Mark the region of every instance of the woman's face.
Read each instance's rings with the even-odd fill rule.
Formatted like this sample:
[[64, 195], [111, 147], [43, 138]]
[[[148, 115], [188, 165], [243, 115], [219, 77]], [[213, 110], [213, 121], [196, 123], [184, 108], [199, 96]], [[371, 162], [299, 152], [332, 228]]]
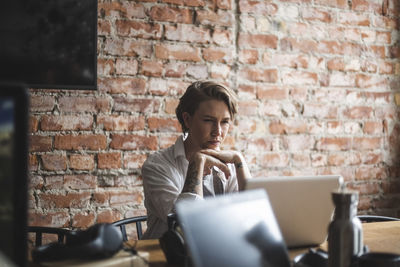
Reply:
[[219, 150], [221, 145], [225, 138], [231, 123], [231, 119], [228, 107], [223, 101], [217, 100], [209, 100], [200, 103], [199, 106], [193, 115], [186, 112], [183, 113], [183, 117], [185, 124], [188, 129], [188, 141], [191, 142], [193, 150], [208, 149], [212, 149]]

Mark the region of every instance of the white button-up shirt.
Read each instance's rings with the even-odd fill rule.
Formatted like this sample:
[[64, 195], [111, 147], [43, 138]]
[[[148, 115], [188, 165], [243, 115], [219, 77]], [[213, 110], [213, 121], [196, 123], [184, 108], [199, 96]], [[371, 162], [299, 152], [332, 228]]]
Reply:
[[[199, 195], [191, 193], [182, 193], [188, 167], [188, 160], [186, 159], [183, 140], [183, 136], [178, 138], [175, 144], [168, 148], [156, 152], [150, 155], [142, 166], [142, 172], [144, 192], [144, 203], [147, 210], [147, 230], [142, 238], [147, 239], [152, 239], [159, 238], [168, 230], [167, 221], [167, 215], [173, 211], [175, 202], [185, 199], [203, 199]], [[224, 173], [215, 166], [210, 174], [203, 177], [203, 193], [204, 197], [238, 191], [238, 185], [235, 167], [233, 164], [228, 164], [231, 174], [230, 178], [226, 179]]]

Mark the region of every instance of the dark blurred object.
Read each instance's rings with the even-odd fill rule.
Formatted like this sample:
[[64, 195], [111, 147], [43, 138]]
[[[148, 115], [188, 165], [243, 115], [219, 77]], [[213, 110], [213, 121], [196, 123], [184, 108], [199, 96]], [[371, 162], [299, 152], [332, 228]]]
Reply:
[[95, 90], [97, 86], [97, 0], [12, 0], [3, 5], [0, 10], [0, 34], [1, 38], [0, 47], [0, 81], [24, 82], [30, 88], [67, 89], [90, 89]]
[[359, 257], [358, 258], [356, 263], [351, 266], [353, 267], [400, 267], [400, 255], [396, 254], [388, 253], [378, 253], [371, 252], [364, 254]]
[[[27, 88], [24, 84], [12, 84], [0, 83], [0, 237], [0, 249], [7, 258], [18, 266], [26, 266], [27, 260], [27, 234], [26, 230], [27, 224], [27, 175], [28, 141], [27, 137], [29, 104]], [[2, 66], [4, 63], [0, 61]]]
[[360, 256], [363, 252], [363, 239], [362, 226], [360, 221], [357, 217], [358, 192], [356, 191], [340, 190], [336, 192], [332, 192], [332, 199], [335, 205], [334, 217], [328, 228], [328, 267], [346, 267], [350, 266], [354, 257]]
[[398, 218], [385, 216], [371, 215], [358, 215], [357, 217], [359, 218], [361, 222], [365, 223], [376, 222], [394, 221], [400, 221], [400, 219]]
[[142, 239], [143, 232], [142, 227], [142, 222], [148, 221], [147, 220], [147, 216], [139, 216], [135, 217], [127, 218], [112, 223], [112, 225], [119, 227], [121, 231], [123, 237], [123, 241], [127, 241], [128, 239], [126, 229], [126, 225], [128, 224], [135, 223], [136, 225], [137, 236], [139, 240]]
[[236, 193], [207, 198], [202, 201], [183, 201], [176, 203], [176, 208], [179, 224], [183, 231], [185, 243], [190, 253], [191, 260], [196, 267], [228, 266], [233, 267], [289, 267], [290, 263], [287, 248], [265, 190], [258, 189], [243, 191]]
[[42, 240], [43, 234], [53, 234], [57, 235], [58, 243], [63, 243], [65, 242], [65, 238], [66, 236], [71, 230], [63, 228], [44, 227], [40, 226], [28, 226], [28, 232], [35, 233], [35, 246], [41, 246], [42, 244]]
[[32, 258], [34, 262], [53, 261], [57, 261], [71, 259], [83, 259], [87, 260], [100, 259], [111, 257], [121, 249], [123, 241], [121, 232], [117, 227], [110, 224], [97, 224], [85, 230], [75, 231], [71, 231], [66, 234], [66, 239], [65, 243], [54, 242], [34, 248], [32, 252]]
[[160, 246], [163, 251], [168, 263], [168, 264], [182, 266], [190, 266], [192, 265], [188, 254], [186, 250], [183, 234], [178, 222], [177, 217], [175, 213], [169, 214], [167, 219], [168, 223], [168, 230], [159, 240]]
[[307, 253], [301, 254], [295, 257], [293, 261], [294, 265], [294, 267], [326, 267], [328, 263], [328, 253], [322, 250], [310, 249]]

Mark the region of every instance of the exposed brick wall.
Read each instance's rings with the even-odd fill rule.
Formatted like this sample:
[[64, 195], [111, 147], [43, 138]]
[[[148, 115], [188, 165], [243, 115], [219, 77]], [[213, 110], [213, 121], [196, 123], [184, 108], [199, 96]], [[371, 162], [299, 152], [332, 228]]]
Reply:
[[400, 124], [399, 120], [400, 88], [399, 2], [395, 0], [274, 0], [267, 1], [245, 0], [179, 0], [111, 1], [99, 0], [98, 19], [98, 91], [50, 90], [31, 90], [30, 142], [30, 224], [72, 227], [86, 227], [97, 222], [108, 222], [145, 213], [140, 168], [149, 153], [172, 144], [181, 131], [173, 113], [179, 96], [191, 82], [200, 79], [212, 79], [223, 83], [237, 91], [240, 98], [240, 112], [225, 145], [243, 151], [254, 176], [269, 175], [342, 174], [350, 188], [359, 189], [361, 196], [359, 208], [361, 212], [400, 216]]

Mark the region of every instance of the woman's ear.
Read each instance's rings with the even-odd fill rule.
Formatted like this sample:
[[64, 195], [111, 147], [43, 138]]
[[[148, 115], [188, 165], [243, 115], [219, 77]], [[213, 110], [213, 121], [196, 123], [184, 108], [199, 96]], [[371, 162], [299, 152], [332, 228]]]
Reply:
[[187, 112], [183, 112], [182, 115], [182, 119], [183, 117], [184, 124], [187, 129], [190, 129], [191, 121], [191, 115]]

